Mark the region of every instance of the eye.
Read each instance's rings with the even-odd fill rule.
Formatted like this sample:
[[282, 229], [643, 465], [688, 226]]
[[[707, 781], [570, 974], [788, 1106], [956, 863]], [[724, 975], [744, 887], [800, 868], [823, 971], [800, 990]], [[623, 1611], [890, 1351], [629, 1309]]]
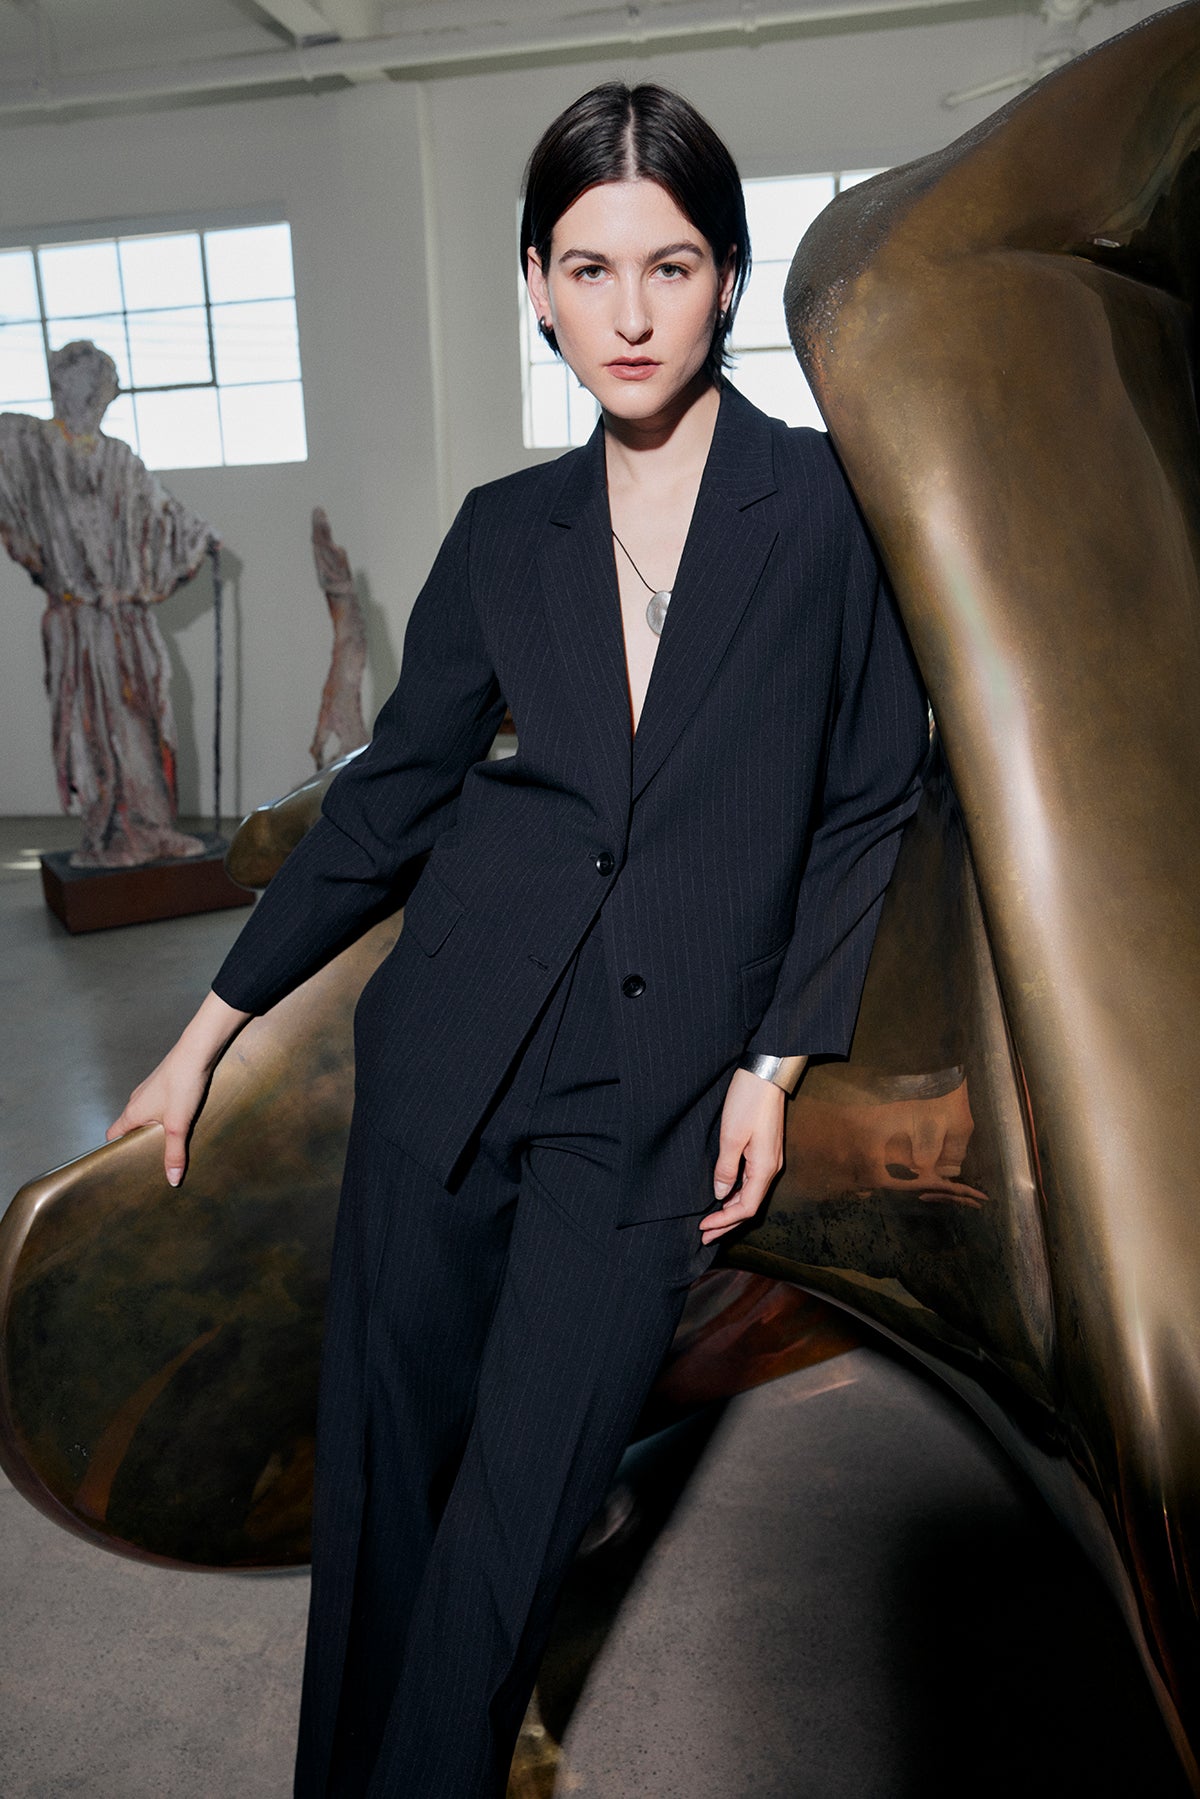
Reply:
[[676, 263], [665, 263], [658, 266], [657, 273], [666, 277], [671, 280], [681, 277], [686, 277], [690, 272], [686, 266]]
[[581, 266], [572, 271], [572, 279], [587, 284], [595, 284], [592, 278], [602, 276], [605, 272], [603, 265], [594, 264]]

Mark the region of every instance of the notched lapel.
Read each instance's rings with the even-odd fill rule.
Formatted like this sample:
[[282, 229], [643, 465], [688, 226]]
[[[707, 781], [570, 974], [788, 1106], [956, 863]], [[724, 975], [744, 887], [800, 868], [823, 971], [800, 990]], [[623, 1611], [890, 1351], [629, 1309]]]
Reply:
[[634, 800], [661, 765], [708, 688], [740, 622], [778, 535], [777, 523], [755, 504], [776, 490], [769, 420], [732, 388], [724, 388], [715, 431], [633, 745], [632, 794]]
[[538, 557], [538, 569], [548, 634], [556, 649], [564, 676], [565, 703], [578, 711], [586, 739], [588, 766], [594, 773], [595, 796], [602, 809], [623, 829], [630, 801], [631, 725], [623, 635], [606, 485], [603, 427], [600, 423], [575, 464], [549, 516]]

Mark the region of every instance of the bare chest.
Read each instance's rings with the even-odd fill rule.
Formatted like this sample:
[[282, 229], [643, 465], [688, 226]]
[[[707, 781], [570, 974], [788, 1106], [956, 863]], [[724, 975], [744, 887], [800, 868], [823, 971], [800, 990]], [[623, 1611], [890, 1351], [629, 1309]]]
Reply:
[[652, 617], [661, 629], [663, 615], [661, 604], [650, 605], [656, 592], [671, 591], [682, 556], [695, 497], [690, 505], [671, 509], [654, 518], [643, 512], [627, 516], [614, 513], [613, 525], [621, 541], [613, 544], [618, 583], [632, 731], [636, 733], [661, 637], [651, 623]]

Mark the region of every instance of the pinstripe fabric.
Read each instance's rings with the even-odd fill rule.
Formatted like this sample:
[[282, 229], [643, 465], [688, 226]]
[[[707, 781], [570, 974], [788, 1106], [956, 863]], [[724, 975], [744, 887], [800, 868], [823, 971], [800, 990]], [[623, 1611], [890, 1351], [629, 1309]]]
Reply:
[[[376, 1129], [449, 1184], [532, 1021], [598, 912], [615, 1011], [623, 1111], [622, 1224], [688, 1212], [708, 1183], [727, 1078], [741, 1052], [843, 1054], [849, 1045], [881, 898], [917, 789], [927, 738], [924, 698], [895, 610], [846, 482], [825, 436], [772, 422], [727, 387], [635, 739], [632, 743], [601, 428], [585, 448], [474, 491], [463, 506], [411, 615], [398, 687], [381, 712], [371, 747], [331, 784], [321, 821], [297, 847], [257, 907], [213, 985], [234, 1006], [262, 1011], [384, 907], [410, 895], [399, 945], [363, 992], [356, 1023], [358, 1096]], [[483, 761], [504, 694], [515, 715], [520, 751], [507, 761]]]
[[593, 932], [559, 984], [482, 1126], [466, 1173], [453, 1194], [356, 1114], [346, 1172], [324, 1351], [314, 1523], [314, 1580], [295, 1793], [299, 1799], [499, 1799], [561, 1582], [584, 1528], [604, 1494], [677, 1321], [687, 1288], [716, 1252], [699, 1241], [698, 1214], [616, 1230], [621, 1106], [602, 940]]

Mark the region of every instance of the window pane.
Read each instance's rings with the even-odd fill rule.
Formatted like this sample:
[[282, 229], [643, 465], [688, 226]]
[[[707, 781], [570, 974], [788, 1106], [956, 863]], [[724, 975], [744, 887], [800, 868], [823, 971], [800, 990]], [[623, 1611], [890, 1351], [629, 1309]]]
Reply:
[[532, 366], [529, 371], [530, 393], [531, 447], [545, 448], [566, 446], [570, 443], [567, 374], [562, 364]]
[[300, 378], [300, 366], [295, 306], [293, 300], [275, 300], [212, 307], [213, 334], [218, 380], [222, 385], [273, 380], [290, 381]]
[[287, 224], [270, 225], [204, 233], [210, 298], [214, 303], [291, 296], [294, 292], [290, 229]]
[[786, 262], [753, 263], [749, 284], [738, 306], [731, 345], [736, 349], [754, 346], [785, 346], [788, 340], [783, 305], [783, 290], [789, 266]]
[[586, 443], [590, 437], [599, 415], [599, 408], [594, 396], [571, 375], [568, 379], [569, 442], [574, 446]]
[[810, 224], [835, 195], [833, 175], [815, 175], [747, 183], [744, 187], [753, 259], [790, 261], [797, 245]]
[[198, 305], [204, 302], [204, 286], [198, 233], [120, 240], [119, 252], [126, 307], [130, 310]]
[[22, 395], [41, 399], [48, 398], [50, 390], [40, 324], [14, 324], [0, 327], [0, 394]]
[[75, 317], [120, 311], [123, 304], [116, 245], [113, 241], [43, 248], [38, 253], [48, 318]]
[[47, 325], [51, 350], [57, 349], [70, 342], [88, 340], [107, 353], [116, 365], [118, 382], [123, 387], [130, 386], [130, 372], [123, 316], [111, 314], [107, 316], [53, 321]]
[[134, 396], [141, 456], [150, 468], [182, 468], [219, 466], [222, 461], [221, 436], [215, 388], [167, 393], [147, 393]]
[[810, 425], [824, 430], [824, 425], [807, 383], [793, 354], [780, 350], [744, 354], [737, 358], [732, 377], [735, 386], [750, 400], [771, 416], [780, 418], [790, 425]]
[[210, 381], [212, 377], [204, 307], [165, 311], [130, 314], [128, 324], [134, 387]]
[[125, 440], [135, 451], [139, 448], [133, 397], [126, 393], [118, 396], [105, 412], [101, 429], [106, 436]]
[[34, 399], [0, 399], [0, 412], [17, 413], [28, 415], [48, 421], [53, 415], [53, 405], [48, 397]]
[[37, 294], [32, 251], [22, 249], [0, 253], [0, 320], [36, 320], [41, 316]]
[[226, 464], [273, 463], [306, 460], [307, 452], [302, 395], [299, 382], [222, 389], [220, 396]]

